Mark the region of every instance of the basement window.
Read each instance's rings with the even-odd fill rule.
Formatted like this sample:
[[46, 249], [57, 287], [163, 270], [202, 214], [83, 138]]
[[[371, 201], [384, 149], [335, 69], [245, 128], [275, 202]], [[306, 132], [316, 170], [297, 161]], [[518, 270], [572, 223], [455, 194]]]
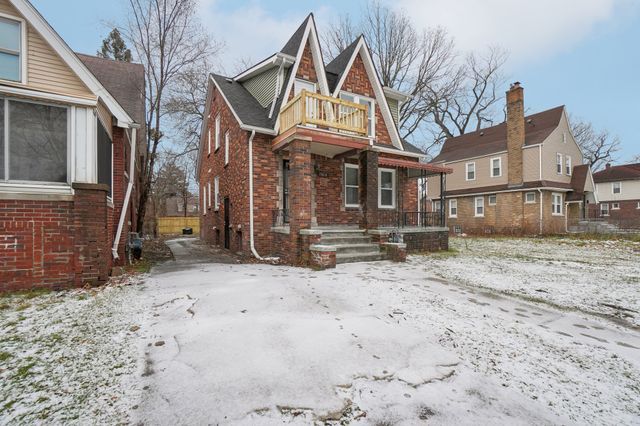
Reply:
[[488, 204], [491, 206], [495, 206], [497, 203], [497, 195], [495, 194], [491, 195], [489, 195], [488, 200]]
[[612, 203], [611, 209], [614, 210], [620, 210], [620, 203], [615, 202], [617, 203]]
[[23, 57], [22, 50], [24, 43], [24, 23], [20, 20], [9, 19], [5, 17], [0, 17], [0, 79], [9, 81], [20, 82], [24, 82], [23, 79], [24, 72], [23, 67]]
[[534, 192], [527, 192], [525, 196], [525, 203], [529, 204], [537, 202], [536, 201], [536, 193]]

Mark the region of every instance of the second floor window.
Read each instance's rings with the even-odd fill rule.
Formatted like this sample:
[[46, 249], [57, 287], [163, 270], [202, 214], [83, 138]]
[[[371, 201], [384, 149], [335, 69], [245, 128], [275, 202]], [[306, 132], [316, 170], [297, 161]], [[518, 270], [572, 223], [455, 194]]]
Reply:
[[372, 99], [363, 96], [345, 92], [340, 92], [340, 98], [346, 101], [363, 105], [367, 107], [367, 114], [368, 112], [367, 121], [368, 119], [367, 128], [369, 137], [374, 138], [375, 136], [375, 101]]
[[612, 183], [612, 193], [615, 194], [621, 194], [621, 182], [616, 182]]
[[22, 81], [22, 46], [23, 42], [22, 33], [22, 22], [0, 17], [0, 79], [19, 82]]
[[501, 158], [497, 157], [499, 158], [493, 158], [491, 161], [491, 177], [499, 177], [502, 175], [501, 168]]
[[466, 179], [467, 181], [471, 181], [475, 180], [475, 163], [473, 162], [471, 163], [467, 163], [466, 166]]
[[230, 139], [229, 132], [228, 130], [225, 134], [225, 138], [224, 157], [224, 164], [227, 165], [229, 164], [229, 146], [230, 142], [229, 137]]
[[559, 153], [557, 153], [556, 158], [556, 168], [557, 174], [560, 174], [560, 176], [563, 172], [563, 155]]
[[572, 159], [568, 154], [565, 158], [565, 165], [566, 171], [565, 171], [568, 176], [571, 176], [572, 172]]

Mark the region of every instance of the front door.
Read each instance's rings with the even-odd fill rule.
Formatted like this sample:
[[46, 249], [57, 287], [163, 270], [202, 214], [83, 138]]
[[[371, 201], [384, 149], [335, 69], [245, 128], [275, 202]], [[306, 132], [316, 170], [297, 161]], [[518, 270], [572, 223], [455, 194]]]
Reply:
[[230, 227], [230, 201], [227, 196], [224, 200], [224, 245], [225, 249], [230, 249], [231, 230]]

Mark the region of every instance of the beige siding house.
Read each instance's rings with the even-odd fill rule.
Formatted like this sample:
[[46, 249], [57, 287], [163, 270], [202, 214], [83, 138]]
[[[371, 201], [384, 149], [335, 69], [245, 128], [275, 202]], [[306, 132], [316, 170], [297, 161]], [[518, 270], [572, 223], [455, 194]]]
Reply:
[[594, 178], [599, 205], [591, 210], [591, 217], [603, 219], [622, 228], [640, 228], [640, 163], [613, 166], [609, 164], [602, 170], [594, 174]]
[[[447, 166], [454, 170], [447, 178], [445, 196], [446, 204], [445, 209], [450, 228], [455, 232], [462, 233], [545, 234], [566, 232], [570, 223], [584, 217], [588, 205], [595, 203], [594, 186], [590, 169], [584, 162], [583, 154], [571, 133], [566, 111], [562, 106], [524, 117], [524, 89], [516, 82], [507, 93], [507, 121], [502, 124], [446, 140], [441, 152], [433, 161], [434, 164]], [[428, 182], [428, 197], [434, 200], [435, 208], [439, 207], [440, 193], [440, 182], [432, 178]]]

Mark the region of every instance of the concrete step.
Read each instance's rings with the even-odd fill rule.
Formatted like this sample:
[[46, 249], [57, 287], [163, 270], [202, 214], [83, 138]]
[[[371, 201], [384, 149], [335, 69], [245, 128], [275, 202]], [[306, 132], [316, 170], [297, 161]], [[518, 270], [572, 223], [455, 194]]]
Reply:
[[322, 236], [331, 238], [332, 237], [343, 237], [360, 236], [364, 236], [366, 231], [358, 229], [332, 229], [328, 230], [322, 230]]
[[386, 259], [386, 256], [378, 250], [377, 251], [373, 251], [357, 253], [336, 253], [336, 263], [339, 264], [361, 262], [370, 262], [384, 260]]
[[366, 243], [357, 243], [355, 244], [341, 244], [335, 245], [336, 249], [336, 254], [353, 254], [357, 253], [380, 252], [378, 244]]
[[357, 244], [371, 244], [371, 237], [364, 235], [351, 235], [331, 236], [327, 236], [323, 235], [320, 240], [321, 244], [334, 245]]

